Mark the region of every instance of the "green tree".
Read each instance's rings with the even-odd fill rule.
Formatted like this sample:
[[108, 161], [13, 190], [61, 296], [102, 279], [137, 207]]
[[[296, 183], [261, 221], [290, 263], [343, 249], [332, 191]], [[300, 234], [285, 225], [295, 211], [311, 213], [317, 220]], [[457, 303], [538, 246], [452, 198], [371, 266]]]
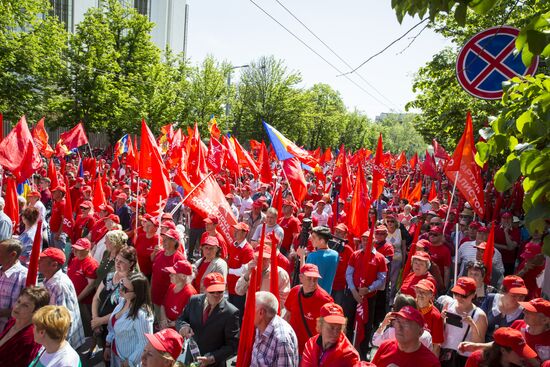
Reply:
[[376, 139], [378, 138], [376, 130], [374, 129], [375, 125], [369, 119], [367, 116], [356, 109], [346, 113], [342, 131], [340, 134], [338, 142], [336, 146], [340, 147], [343, 143], [348, 148], [352, 150], [357, 150], [362, 147], [370, 147], [376, 144]]
[[36, 120], [45, 115], [50, 119], [57, 119], [56, 113], [59, 105], [64, 103], [67, 97], [60, 89], [62, 80], [67, 70], [66, 63], [63, 55], [66, 49], [67, 34], [58, 19], [47, 15], [50, 9], [49, 0], [6, 0], [0, 2], [0, 70], [0, 108], [7, 120], [16, 121], [25, 113], [30, 121]]
[[[384, 143], [384, 150], [389, 150], [395, 154], [403, 151], [410, 157], [416, 153], [424, 153], [427, 145], [422, 137], [413, 124], [416, 115], [412, 114], [387, 114], [382, 120], [378, 122], [379, 128], [378, 132], [382, 132]], [[371, 146], [376, 147], [378, 137], [377, 133], [376, 139]]]

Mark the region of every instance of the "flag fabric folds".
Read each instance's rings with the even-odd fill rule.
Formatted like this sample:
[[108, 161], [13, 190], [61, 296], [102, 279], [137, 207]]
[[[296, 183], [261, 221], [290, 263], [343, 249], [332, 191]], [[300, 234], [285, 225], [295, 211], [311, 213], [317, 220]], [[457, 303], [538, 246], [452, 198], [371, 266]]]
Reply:
[[439, 144], [435, 138], [434, 138], [432, 142], [432, 145], [434, 149], [434, 155], [437, 159], [438, 158], [445, 160], [449, 160], [451, 158], [450, 157], [443, 147]]
[[28, 128], [25, 116], [22, 116], [18, 123], [6, 137], [0, 142], [0, 165], [5, 169], [10, 171], [17, 179], [17, 183], [21, 183], [31, 176], [33, 173], [41, 167], [42, 163], [39, 152], [34, 143], [31, 133]]
[[263, 121], [263, 125], [270, 140], [277, 158], [281, 161], [296, 157], [301, 162], [311, 167], [316, 167], [319, 162], [305, 150], [299, 147], [283, 135], [272, 126]]
[[485, 284], [491, 284], [492, 269], [493, 259], [495, 248], [494, 246], [495, 242], [495, 222], [493, 221], [491, 225], [490, 231], [486, 243], [486, 247], [483, 256], [483, 262], [486, 268], [486, 274], [484, 280]]
[[16, 228], [19, 224], [19, 207], [16, 181], [11, 177], [7, 177], [5, 181], [6, 185], [5, 202], [4, 212], [12, 221], [12, 233], [15, 233]]
[[298, 205], [302, 203], [307, 194], [307, 184], [298, 158], [291, 158], [285, 160], [281, 162], [282, 164], [283, 170], [293, 194], [294, 198]]
[[44, 122], [45, 118], [41, 118], [37, 123], [32, 130], [31, 133], [36, 147], [43, 156], [49, 158], [56, 152], [52, 148], [48, 143], [49, 137], [45, 129]]
[[247, 292], [243, 318], [239, 339], [238, 352], [237, 354], [236, 367], [246, 367], [250, 366], [253, 346], [255, 337], [255, 326], [254, 321], [255, 317], [256, 301], [255, 297], [256, 289], [256, 270], [254, 267], [250, 275], [250, 280]]
[[226, 149], [216, 138], [212, 137], [209, 142], [208, 153], [206, 161], [207, 165], [211, 172], [215, 174], [219, 173], [222, 169], [224, 164], [225, 159]]
[[75, 127], [68, 131], [61, 134], [59, 142], [64, 145], [70, 150], [76, 148], [86, 144], [89, 144], [82, 122], [79, 122]]
[[426, 150], [426, 154], [424, 162], [422, 163], [421, 170], [422, 174], [423, 174], [430, 177], [437, 177], [437, 172], [434, 158], [432, 157], [430, 153]]
[[382, 134], [380, 133], [377, 145], [375, 160], [373, 166], [373, 179], [371, 197], [371, 201], [376, 201], [383, 192], [384, 181], [385, 175], [383, 163], [384, 156], [383, 151], [383, 145]]
[[350, 232], [356, 237], [360, 238], [363, 233], [369, 228], [368, 218], [367, 214], [370, 208], [370, 202], [368, 199], [368, 188], [362, 166], [359, 164], [355, 185], [349, 210], [348, 221]]

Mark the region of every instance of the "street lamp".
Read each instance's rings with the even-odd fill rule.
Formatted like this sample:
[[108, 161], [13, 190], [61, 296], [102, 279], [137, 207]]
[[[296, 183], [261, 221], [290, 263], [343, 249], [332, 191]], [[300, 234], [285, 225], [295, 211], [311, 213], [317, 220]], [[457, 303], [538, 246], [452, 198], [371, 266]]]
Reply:
[[230, 93], [231, 75], [233, 70], [236, 69], [243, 68], [247, 68], [251, 66], [247, 64], [244, 65], [236, 66], [231, 67], [228, 73], [227, 80], [227, 101], [225, 110], [226, 116], [227, 121], [229, 121], [229, 117], [231, 108], [230, 103]]

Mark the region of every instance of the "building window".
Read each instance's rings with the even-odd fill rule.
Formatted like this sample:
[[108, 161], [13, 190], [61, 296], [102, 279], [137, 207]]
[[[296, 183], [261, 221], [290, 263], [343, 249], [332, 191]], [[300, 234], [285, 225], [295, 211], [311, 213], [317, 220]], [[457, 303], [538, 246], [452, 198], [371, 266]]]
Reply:
[[150, 0], [134, 0], [134, 6], [139, 13], [143, 15], [148, 16], [148, 1]]
[[71, 31], [72, 25], [72, 0], [50, 0], [51, 6], [52, 4], [52, 9], [50, 10], [50, 14], [58, 17], [59, 20], [64, 23], [65, 29]]

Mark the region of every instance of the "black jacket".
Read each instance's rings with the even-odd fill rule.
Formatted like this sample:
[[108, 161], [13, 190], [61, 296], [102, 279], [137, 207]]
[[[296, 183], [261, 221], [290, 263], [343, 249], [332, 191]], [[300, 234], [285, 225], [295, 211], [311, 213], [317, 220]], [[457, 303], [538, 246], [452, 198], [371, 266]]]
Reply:
[[202, 322], [206, 294], [199, 294], [191, 297], [181, 316], [178, 319], [176, 325], [178, 331], [184, 324], [189, 324], [194, 332], [194, 338], [200, 350], [201, 357], [207, 354], [212, 354], [217, 362], [213, 365], [221, 367], [226, 365], [226, 360], [237, 353], [239, 333], [240, 332], [239, 319], [239, 312], [236, 307], [224, 299], [214, 308], [204, 325]]

